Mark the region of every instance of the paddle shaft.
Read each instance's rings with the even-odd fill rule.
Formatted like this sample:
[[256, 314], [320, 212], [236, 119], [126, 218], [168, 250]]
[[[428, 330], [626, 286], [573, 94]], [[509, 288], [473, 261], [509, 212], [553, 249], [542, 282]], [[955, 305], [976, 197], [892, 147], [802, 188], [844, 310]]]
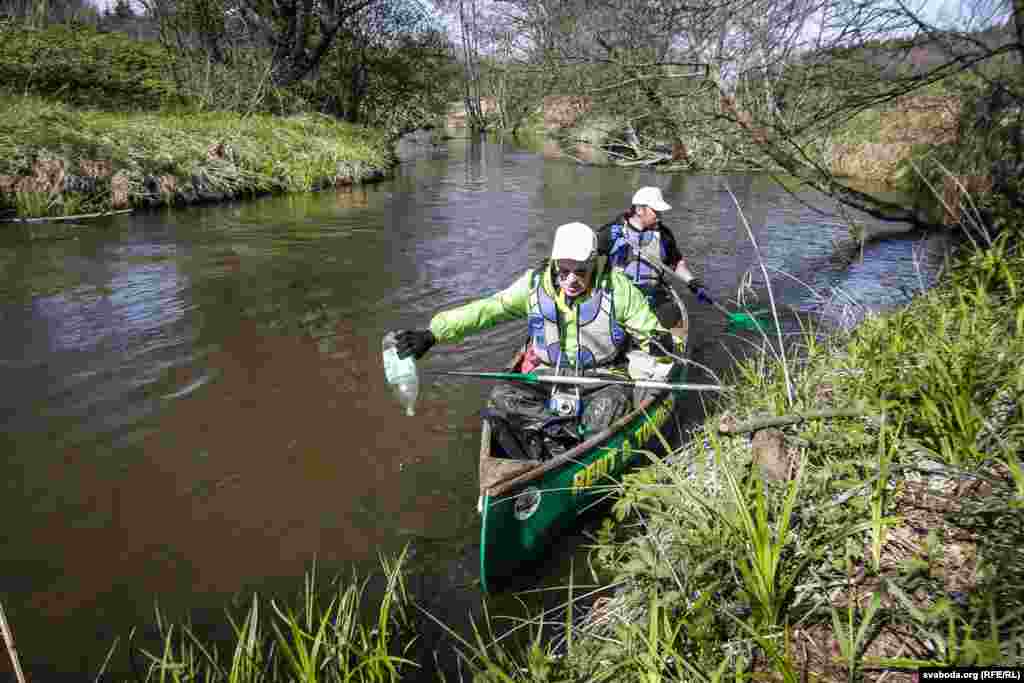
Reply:
[[614, 380], [595, 377], [553, 376], [543, 375], [536, 375], [536, 380], [543, 383], [574, 385], [602, 385], [609, 384], [642, 388], [665, 389], [676, 391], [725, 391], [724, 387], [718, 385], [662, 382], [651, 380]]
[[[690, 284], [688, 280], [662, 263], [643, 258], [645, 262], [659, 270], [664, 275], [673, 283], [688, 288]], [[705, 290], [704, 295], [713, 307], [731, 320], [738, 315], [745, 319], [749, 317], [752, 321], [753, 318], [744, 314], [739, 314], [731, 312], [725, 307], [712, 299]]]
[[[689, 281], [678, 273], [668, 267], [662, 263], [641, 257], [648, 264], [656, 268], [671, 281], [676, 284], [688, 288], [689, 286]], [[726, 315], [731, 315], [731, 312], [719, 303], [711, 299], [710, 295], [705, 292], [705, 295], [712, 306]]]
[[445, 371], [428, 371], [428, 374], [438, 374], [473, 377], [482, 379], [515, 380], [524, 381], [530, 383], [540, 383], [589, 386], [600, 385], [617, 385], [643, 388], [666, 389], [677, 391], [725, 391], [726, 388], [718, 385], [664, 382], [652, 380], [621, 380], [598, 377], [552, 375], [529, 373], [501, 372]]

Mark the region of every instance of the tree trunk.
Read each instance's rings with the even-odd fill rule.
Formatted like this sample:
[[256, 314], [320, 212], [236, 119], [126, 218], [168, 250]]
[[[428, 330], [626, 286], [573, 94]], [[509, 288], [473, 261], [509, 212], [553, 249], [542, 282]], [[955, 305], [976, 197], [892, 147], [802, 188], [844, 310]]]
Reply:
[[1014, 25], [1016, 32], [1016, 46], [1020, 61], [1020, 65], [1024, 67], [1024, 0], [1013, 0], [1013, 11]]
[[465, 64], [465, 79], [466, 83], [464, 96], [467, 121], [468, 126], [474, 130], [486, 130], [486, 123], [482, 112], [481, 97], [481, 79], [479, 71], [479, 54], [476, 43], [476, 35], [478, 28], [475, 0], [460, 0], [459, 6]]

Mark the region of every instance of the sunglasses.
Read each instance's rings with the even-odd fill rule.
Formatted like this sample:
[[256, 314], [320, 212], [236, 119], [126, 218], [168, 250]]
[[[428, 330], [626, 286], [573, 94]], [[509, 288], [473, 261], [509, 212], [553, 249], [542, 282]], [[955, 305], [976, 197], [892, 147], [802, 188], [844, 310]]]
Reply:
[[567, 280], [571, 274], [581, 280], [587, 277], [592, 271], [592, 265], [583, 265], [576, 268], [565, 268], [558, 266], [554, 266], [554, 271], [559, 280]]

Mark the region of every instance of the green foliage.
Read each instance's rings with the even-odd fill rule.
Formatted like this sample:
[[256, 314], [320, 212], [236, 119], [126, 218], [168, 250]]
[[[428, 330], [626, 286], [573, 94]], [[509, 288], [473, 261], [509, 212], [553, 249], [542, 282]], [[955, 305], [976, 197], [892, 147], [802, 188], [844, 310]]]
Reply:
[[315, 573], [307, 574], [303, 597], [297, 607], [282, 607], [271, 600], [272, 613], [268, 616], [260, 598], [255, 595], [245, 617], [238, 621], [228, 615], [234, 637], [226, 657], [216, 644], [205, 641], [188, 625], [177, 626], [169, 623], [157, 612], [157, 625], [163, 644], [161, 652], [146, 653], [150, 661], [145, 679], [146, 683], [161, 681], [220, 683], [256, 683], [285, 680], [307, 683], [382, 683], [400, 680], [415, 664], [405, 657], [412, 641], [407, 610], [409, 602], [402, 575], [405, 553], [393, 561], [381, 558], [387, 584], [376, 603], [376, 621], [367, 624], [362, 619], [368, 604], [365, 582], [353, 576], [350, 581], [342, 581], [329, 593], [326, 605], [315, 581]]
[[342, 30], [321, 62], [317, 77], [295, 85], [289, 90], [309, 102], [310, 106], [352, 122], [360, 122], [398, 134], [437, 120], [445, 113], [448, 103], [458, 96], [455, 86], [459, 68], [450, 53], [447, 36], [417, 2], [399, 1], [375, 4]]
[[898, 415], [905, 421], [905, 435], [943, 462], [956, 466], [977, 463], [1011, 448], [999, 444], [1001, 433], [1016, 431], [1019, 415], [1005, 415], [1004, 403], [1019, 396], [1020, 372], [1016, 358], [1024, 351], [1024, 332], [1014, 315], [1007, 317], [1007, 310], [1016, 311], [1020, 305], [1017, 282], [1024, 271], [1020, 258], [1005, 251], [1006, 240], [1000, 240], [995, 248], [972, 252], [955, 267], [950, 279], [957, 287], [931, 293], [920, 301], [915, 310], [897, 313], [886, 319], [869, 320], [852, 335], [849, 352], [864, 371], [851, 385], [857, 396], [876, 401], [883, 397], [894, 403]]
[[[0, 175], [30, 175], [36, 159], [60, 160], [68, 174], [80, 174], [83, 161], [106, 160], [127, 177], [131, 201], [185, 201], [199, 192], [229, 195], [308, 191], [333, 184], [342, 177], [358, 182], [371, 173], [390, 167], [391, 154], [384, 132], [344, 123], [323, 115], [306, 115], [283, 118], [256, 114], [247, 116], [226, 112], [180, 114], [170, 113], [125, 113], [79, 110], [31, 97], [0, 97], [0, 107], [10, 114], [0, 119]], [[110, 206], [109, 179], [97, 184], [96, 194], [82, 197], [28, 197], [18, 206], [20, 215], [66, 215], [71, 202], [99, 210]], [[176, 196], [162, 197], [152, 191], [153, 178], [166, 175], [176, 177]], [[211, 156], [210, 147], [222, 145], [224, 156]]]
[[174, 3], [174, 12], [160, 12], [158, 24], [159, 43], [162, 47], [162, 59], [169, 77], [179, 92], [185, 94], [179, 103], [183, 111], [231, 111], [241, 113], [263, 112], [286, 116], [310, 110], [310, 103], [294, 88], [277, 87], [271, 78], [272, 52], [258, 36], [249, 35], [238, 22], [238, 14], [229, 4], [219, 0], [179, 0]]
[[[390, 26], [373, 28], [368, 18], [352, 22], [350, 30], [341, 32], [315, 76], [288, 87], [276, 87], [271, 77], [272, 55], [254, 36], [244, 37], [225, 20], [225, 4], [216, 0], [191, 0], [180, 3], [160, 21], [160, 42], [139, 41], [119, 32], [105, 32], [84, 24], [55, 24], [41, 31], [11, 22], [0, 22], [0, 88], [13, 95], [33, 94], [75, 106], [111, 110], [150, 110], [171, 107], [181, 112], [230, 111], [247, 114], [261, 112], [284, 116], [319, 111], [387, 130], [392, 134], [409, 130], [440, 118], [452, 96], [457, 69], [443, 35], [415, 3], [404, 3], [405, 15], [379, 22]], [[399, 3], [386, 3], [387, 8], [399, 7]], [[355, 30], [366, 23], [365, 32]]]
[[454, 87], [457, 65], [448, 55], [438, 40], [441, 35], [419, 38], [410, 36], [400, 48], [383, 54], [370, 66], [370, 85], [367, 96], [363, 102], [359, 120], [369, 125], [382, 128], [396, 135], [413, 130], [427, 122], [434, 123], [443, 117], [449, 104], [455, 97]]
[[[428, 612], [423, 612], [449, 635], [456, 652], [471, 674], [474, 683], [568, 683], [576, 681], [603, 681], [613, 676], [618, 667], [610, 667], [606, 675], [595, 679], [586, 679], [579, 675], [563, 657], [558, 656], [551, 640], [545, 638], [545, 621], [541, 618], [528, 621], [521, 626], [529, 627], [525, 637], [515, 640], [505, 640], [514, 630], [502, 636], [496, 635], [490, 614], [485, 602], [483, 616], [483, 629], [474, 621], [472, 641], [462, 637]], [[570, 585], [570, 606], [572, 590]], [[443, 675], [440, 680], [445, 683]]]
[[831, 607], [833, 632], [839, 645], [842, 658], [848, 669], [848, 680], [852, 683], [855, 679], [862, 653], [869, 634], [869, 630], [881, 604], [881, 597], [879, 593], [873, 593], [870, 599], [868, 607], [858, 623], [855, 616], [858, 611], [852, 603], [846, 608], [846, 620], [841, 619], [839, 612], [835, 607]]
[[[734, 504], [722, 508], [728, 524], [740, 530], [744, 551], [736, 564], [743, 580], [745, 597], [756, 606], [755, 616], [761, 629], [773, 630], [779, 626], [783, 607], [789, 602], [789, 593], [800, 571], [786, 571], [782, 564], [783, 551], [790, 542], [790, 526], [793, 516], [793, 509], [800, 486], [801, 478], [790, 484], [780, 507], [769, 510], [771, 503], [765, 496], [763, 482], [759, 476], [751, 476], [746, 492], [742, 491], [739, 483], [729, 468], [721, 467]], [[716, 450], [716, 457], [720, 457], [720, 450]]]
[[62, 101], [76, 106], [109, 109], [153, 109], [178, 99], [178, 92], [165, 69], [163, 52], [157, 44], [134, 40], [121, 33], [104, 33], [91, 26], [79, 24], [56, 24], [42, 30], [29, 29], [10, 23], [0, 22], [0, 83], [8, 92], [20, 94], [30, 93]]

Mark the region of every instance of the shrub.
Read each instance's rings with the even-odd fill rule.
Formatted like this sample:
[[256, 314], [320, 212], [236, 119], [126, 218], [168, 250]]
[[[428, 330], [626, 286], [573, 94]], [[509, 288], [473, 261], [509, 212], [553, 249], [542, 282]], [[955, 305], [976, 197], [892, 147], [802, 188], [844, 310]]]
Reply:
[[15, 94], [35, 94], [79, 106], [109, 109], [152, 109], [179, 98], [177, 90], [167, 77], [164, 54], [159, 45], [134, 39], [119, 33], [103, 33], [90, 26], [79, 24], [53, 25], [41, 31], [8, 23], [0, 23], [0, 83]]

